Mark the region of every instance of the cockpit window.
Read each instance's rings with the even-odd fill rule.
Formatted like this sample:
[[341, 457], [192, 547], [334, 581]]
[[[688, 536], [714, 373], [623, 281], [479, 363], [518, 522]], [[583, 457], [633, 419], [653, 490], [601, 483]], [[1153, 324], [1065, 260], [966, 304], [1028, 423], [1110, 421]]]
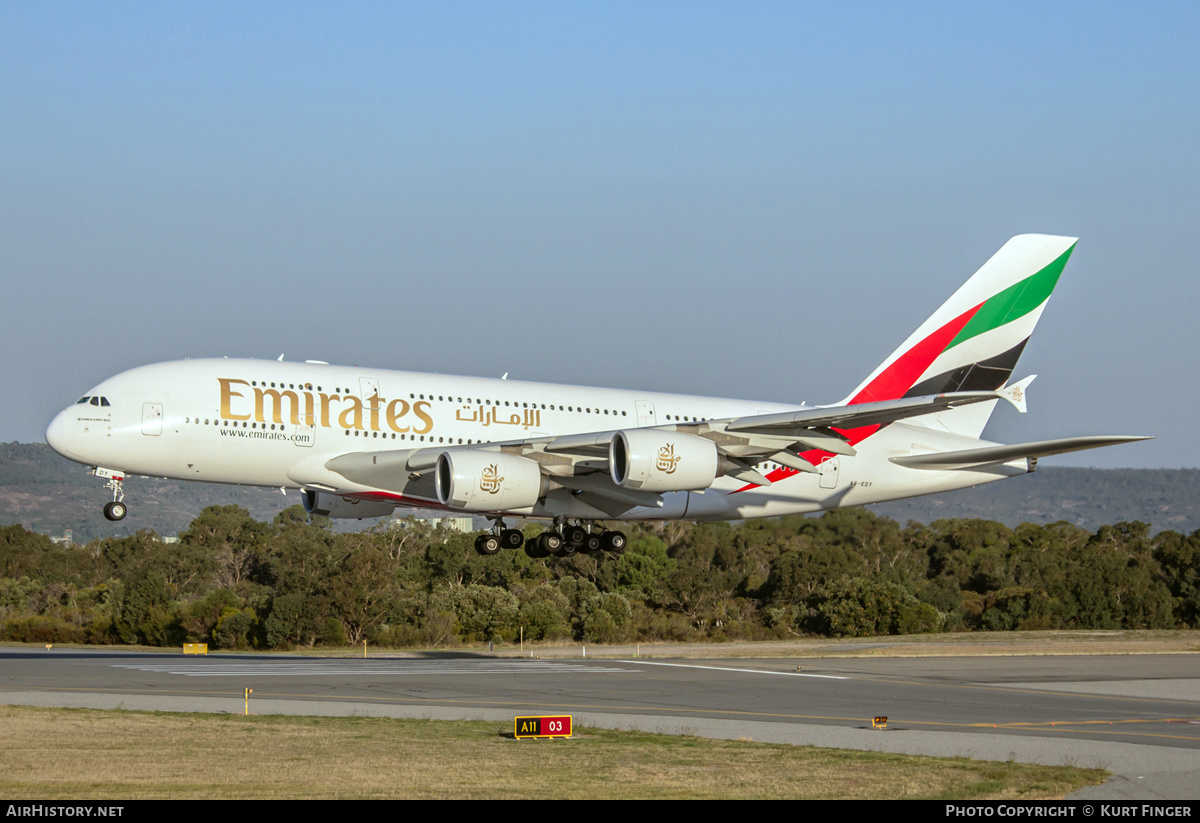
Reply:
[[100, 404], [100, 398], [98, 397], [92, 397], [90, 400], [91, 405], [95, 406], [99, 406]]
[[110, 406], [110, 404], [106, 397], [100, 396], [100, 404], [102, 407], [106, 407]]
[[88, 403], [92, 398], [86, 396], [81, 398], [77, 401], [76, 405]]

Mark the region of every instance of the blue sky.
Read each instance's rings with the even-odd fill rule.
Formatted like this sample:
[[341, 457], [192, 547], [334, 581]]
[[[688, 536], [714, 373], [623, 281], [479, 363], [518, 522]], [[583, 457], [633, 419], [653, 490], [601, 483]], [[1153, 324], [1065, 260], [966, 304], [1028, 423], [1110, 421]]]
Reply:
[[108, 375], [150, 361], [218, 355], [295, 359], [789, 401], [834, 402], [852, 388], [1011, 235], [1030, 231], [1076, 235], [1082, 239], [1017, 370], [1038, 375], [1026, 417], [1000, 409], [987, 434], [1008, 442], [1078, 434], [1155, 434], [1158, 441], [1055, 459], [1055, 465], [1200, 466], [1200, 434], [1183, 412], [1198, 405], [1195, 241], [1200, 229], [1200, 12], [1185, 3], [826, 4], [786, 3], [233, 3], [2, 3], [0, 9], [0, 264], [7, 293], [0, 440], [41, 441], [50, 417]]

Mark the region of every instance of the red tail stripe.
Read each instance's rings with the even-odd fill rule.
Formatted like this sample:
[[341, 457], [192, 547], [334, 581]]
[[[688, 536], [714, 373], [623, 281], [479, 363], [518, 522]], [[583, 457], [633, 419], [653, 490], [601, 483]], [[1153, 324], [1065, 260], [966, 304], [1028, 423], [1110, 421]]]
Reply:
[[984, 304], [980, 303], [938, 329], [906, 351], [849, 401], [849, 405], [902, 398], [908, 391]]

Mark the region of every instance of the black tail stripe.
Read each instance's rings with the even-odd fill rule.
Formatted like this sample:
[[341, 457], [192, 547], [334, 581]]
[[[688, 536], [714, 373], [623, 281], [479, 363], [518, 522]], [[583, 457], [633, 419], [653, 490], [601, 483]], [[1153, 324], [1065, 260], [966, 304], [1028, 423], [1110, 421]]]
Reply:
[[1027, 337], [1014, 347], [989, 359], [966, 365], [935, 376], [916, 384], [904, 394], [905, 398], [931, 395], [946, 392], [969, 391], [985, 391], [998, 389], [1003, 386], [1011, 375], [1022, 352], [1029, 338]]

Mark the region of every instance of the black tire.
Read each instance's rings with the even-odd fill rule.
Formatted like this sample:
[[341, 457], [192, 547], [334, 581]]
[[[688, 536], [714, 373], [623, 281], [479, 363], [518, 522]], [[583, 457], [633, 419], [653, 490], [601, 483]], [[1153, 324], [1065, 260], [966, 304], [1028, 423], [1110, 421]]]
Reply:
[[500, 551], [501, 545], [500, 540], [493, 535], [489, 534], [485, 534], [477, 537], [475, 541], [475, 548], [478, 553], [485, 556], [489, 556], [494, 555]]
[[543, 533], [538, 537], [539, 549], [547, 556], [557, 553], [563, 546], [563, 538], [556, 532], [548, 531]]
[[114, 501], [107, 504], [103, 507], [103, 513], [106, 519], [110, 521], [119, 521], [125, 518], [127, 512], [127, 508], [123, 502]]
[[625, 552], [627, 545], [627, 539], [625, 533], [618, 531], [605, 531], [601, 538], [601, 542], [604, 550], [617, 555], [621, 555]]
[[501, 532], [500, 542], [504, 549], [517, 549], [521, 548], [525, 541], [524, 534], [520, 530], [514, 529], [506, 529]]
[[589, 554], [599, 553], [602, 549], [602, 543], [601, 536], [597, 534], [587, 534], [584, 543], [582, 547], [582, 551]]
[[588, 536], [587, 531], [581, 526], [566, 526], [562, 532], [563, 538], [565, 543], [578, 548], [584, 546]]

